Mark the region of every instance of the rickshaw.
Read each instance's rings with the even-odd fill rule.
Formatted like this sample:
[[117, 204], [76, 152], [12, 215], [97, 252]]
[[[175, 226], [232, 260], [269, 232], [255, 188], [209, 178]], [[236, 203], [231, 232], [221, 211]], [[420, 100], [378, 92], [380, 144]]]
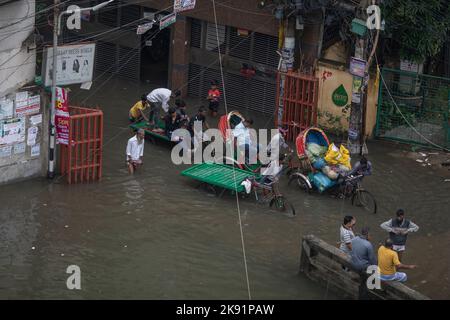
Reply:
[[[240, 123], [246, 119], [237, 111], [232, 111], [227, 114], [222, 116], [221, 116], [218, 124], [218, 128], [222, 134], [223, 139], [225, 144], [225, 150], [229, 150], [226, 148], [230, 148], [230, 144], [235, 143], [232, 134], [232, 130]], [[238, 168], [242, 170], [246, 170], [254, 173], [259, 172], [261, 165], [259, 161], [255, 164], [249, 164], [241, 163], [237, 160], [239, 150], [234, 144], [234, 157], [232, 158], [224, 156], [222, 163], [231, 164]], [[220, 162], [220, 159], [216, 159], [216, 162]]]
[[314, 189], [320, 193], [327, 192], [340, 198], [351, 199], [352, 205], [359, 206], [372, 213], [377, 213], [377, 207], [376, 201], [372, 194], [362, 187], [361, 182], [366, 175], [371, 174], [366, 171], [359, 173], [344, 175], [339, 175], [336, 180], [331, 180], [323, 174], [316, 163], [311, 161], [311, 156], [307, 150], [308, 144], [315, 143], [324, 149], [328, 149], [330, 143], [328, 138], [324, 131], [316, 127], [310, 127], [300, 132], [295, 141], [296, 147], [296, 151], [299, 162], [297, 167], [291, 167], [289, 179], [289, 185], [295, 182], [299, 188], [310, 194]]

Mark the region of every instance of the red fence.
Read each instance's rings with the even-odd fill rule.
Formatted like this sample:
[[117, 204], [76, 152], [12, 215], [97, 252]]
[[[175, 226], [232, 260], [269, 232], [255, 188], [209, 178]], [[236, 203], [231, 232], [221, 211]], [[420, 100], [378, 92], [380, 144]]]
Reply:
[[[286, 73], [278, 73], [277, 78], [277, 103], [278, 109], [276, 113], [276, 127], [279, 123], [278, 116], [282, 113], [281, 124], [289, 129], [286, 141], [294, 141], [298, 134], [303, 130], [308, 127], [317, 125], [317, 116], [318, 94], [319, 79], [309, 75], [305, 75], [293, 72]], [[280, 96], [281, 89], [283, 90]], [[282, 86], [279, 85], [281, 81]]]
[[69, 132], [69, 145], [60, 145], [60, 166], [61, 174], [67, 176], [67, 180], [69, 184], [95, 181], [101, 179], [102, 173], [102, 158], [103, 136], [103, 113], [101, 110], [69, 106], [70, 117]]

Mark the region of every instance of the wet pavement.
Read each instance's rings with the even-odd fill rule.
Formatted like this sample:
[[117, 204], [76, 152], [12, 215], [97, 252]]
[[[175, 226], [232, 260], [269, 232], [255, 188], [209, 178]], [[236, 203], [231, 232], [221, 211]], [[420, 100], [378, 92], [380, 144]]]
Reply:
[[[0, 187], [2, 208], [0, 212], [0, 298], [173, 299], [248, 299], [236, 200], [234, 196], [216, 197], [196, 187], [196, 183], [178, 174], [188, 166], [176, 166], [170, 162], [170, 146], [163, 144], [156, 145], [146, 142], [143, 169], [130, 177], [125, 166], [125, 147], [130, 134], [127, 121], [128, 108], [143, 94], [155, 87], [151, 84], [137, 84], [121, 80], [111, 80], [102, 88], [100, 82], [94, 84], [90, 91], [72, 91], [70, 99], [74, 105], [91, 95], [83, 104], [90, 106], [99, 105], [105, 113], [104, 172], [102, 183], [67, 186], [63, 178], [50, 182], [40, 179]], [[374, 216], [347, 202], [316, 194], [307, 195], [287, 185], [287, 179], [281, 181], [281, 189], [296, 207], [297, 217], [287, 217], [249, 199], [241, 199], [240, 204], [251, 294], [253, 299], [333, 299], [339, 297], [298, 274], [301, 236], [312, 233], [333, 245], [339, 238], [339, 227], [345, 214], [355, 215], [358, 229], [367, 224], [373, 231], [373, 244], [379, 243], [387, 236], [379, 227], [380, 223], [392, 217], [398, 208], [404, 208], [408, 217], [420, 226], [419, 232], [409, 236], [404, 262], [419, 264], [419, 269], [408, 271], [408, 285], [432, 298], [450, 298], [450, 251], [446, 248], [450, 242], [449, 182], [444, 181], [446, 172], [432, 167], [420, 167], [413, 159], [406, 157], [400, 145], [376, 141], [368, 145], [375, 173], [364, 181], [364, 186], [374, 194], [378, 202], [378, 213]], [[74, 264], [81, 267], [82, 291], [71, 291], [66, 288], [66, 267]], [[273, 125], [273, 118], [255, 115], [258, 126]], [[192, 111], [199, 103], [188, 100]]]

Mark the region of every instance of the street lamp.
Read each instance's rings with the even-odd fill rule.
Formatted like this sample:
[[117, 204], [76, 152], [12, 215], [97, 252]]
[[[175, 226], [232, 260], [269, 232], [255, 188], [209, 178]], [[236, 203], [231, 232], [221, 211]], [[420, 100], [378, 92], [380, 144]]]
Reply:
[[50, 120], [49, 127], [50, 125], [49, 150], [49, 157], [48, 170], [47, 175], [49, 179], [53, 179], [55, 174], [55, 120], [56, 98], [56, 90], [57, 58], [58, 36], [60, 35], [61, 27], [61, 19], [63, 15], [67, 14], [71, 14], [75, 12], [82, 12], [91, 11], [96, 12], [115, 0], [109, 0], [92, 7], [85, 8], [81, 8], [74, 10], [67, 10], [62, 12], [58, 15], [58, 9], [60, 4], [60, 0], [54, 0], [55, 9], [54, 10], [54, 18], [53, 41], [53, 56], [52, 79], [52, 96], [50, 116]]

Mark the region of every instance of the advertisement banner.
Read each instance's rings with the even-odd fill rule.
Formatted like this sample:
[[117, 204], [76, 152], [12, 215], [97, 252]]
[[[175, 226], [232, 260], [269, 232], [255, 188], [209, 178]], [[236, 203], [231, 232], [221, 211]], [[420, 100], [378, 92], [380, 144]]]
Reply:
[[194, 0], [175, 0], [174, 3], [174, 12], [176, 13], [194, 9], [195, 7], [196, 1]]
[[14, 118], [7, 120], [3, 120], [0, 125], [0, 145], [5, 144], [5, 145], [12, 144], [25, 141], [25, 118]]
[[30, 96], [29, 96], [24, 100], [17, 100], [17, 94], [16, 97], [16, 116], [22, 116], [35, 114], [40, 112], [40, 95]]
[[[95, 43], [86, 43], [82, 44], [62, 46], [58, 46], [57, 53], [57, 71], [56, 84], [60, 85], [79, 84], [92, 81], [94, 60], [95, 56]], [[45, 86], [50, 86], [52, 83], [53, 48], [46, 48], [44, 55], [43, 73]]]
[[162, 30], [167, 27], [176, 22], [176, 13], [171, 13], [173, 14], [170, 14], [161, 18], [160, 23], [160, 30]]
[[350, 63], [349, 73], [355, 76], [363, 78], [365, 77], [366, 61], [352, 57]]
[[56, 143], [60, 144], [69, 145], [69, 131], [70, 119], [67, 92], [65, 89], [57, 87], [56, 90], [56, 97], [55, 116], [56, 138]]

